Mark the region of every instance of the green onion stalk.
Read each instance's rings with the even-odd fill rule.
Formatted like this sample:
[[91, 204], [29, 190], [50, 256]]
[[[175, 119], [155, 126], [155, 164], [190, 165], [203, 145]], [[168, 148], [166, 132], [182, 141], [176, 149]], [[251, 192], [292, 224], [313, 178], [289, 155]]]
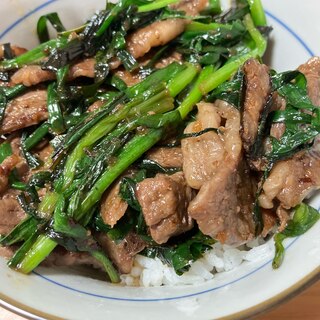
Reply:
[[[175, 123], [184, 120], [193, 108], [204, 96], [231, 77], [248, 58], [263, 56], [266, 46], [266, 40], [255, 27], [255, 23], [261, 24], [263, 20], [260, 14], [260, 1], [251, 1], [252, 14], [256, 17], [254, 22], [249, 14], [244, 18], [244, 23], [255, 44], [255, 48], [249, 52], [232, 58], [216, 72], [210, 65], [202, 70], [195, 81], [193, 80], [198, 73], [198, 68], [191, 65], [179, 72], [167, 86], [167, 90], [173, 99], [193, 81], [193, 84], [188, 94], [175, 111], [163, 114], [163, 119], [168, 119], [167, 123]], [[143, 133], [137, 133], [121, 150], [114, 163], [105, 170], [85, 196], [75, 216], [77, 221], [82, 220], [98, 202], [105, 191], [124, 171], [162, 138], [166, 127], [147, 127]], [[64, 169], [62, 183], [59, 190], [61, 195], [70, 186], [74, 179], [74, 172], [85, 151], [102, 138], [110, 133], [117, 125], [121, 121], [128, 117], [132, 121], [148, 113], [148, 100], [139, 104], [128, 103], [118, 112], [105, 118], [90, 129], [78, 143], [68, 158]], [[56, 241], [52, 239], [46, 234], [40, 234], [15, 269], [21, 272], [29, 273], [43, 261], [57, 245]], [[45, 215], [52, 215], [54, 207], [60, 194], [54, 191], [47, 195], [40, 205], [41, 211]], [[109, 260], [100, 252], [93, 255], [99, 260], [103, 255], [105, 269], [113, 282], [119, 281], [118, 277], [114, 276], [115, 272]], [[163, 93], [160, 92], [150, 98], [154, 103]]]
[[[61, 192], [65, 191], [69, 187], [73, 180], [74, 174], [73, 172], [78, 162], [84, 154], [84, 149], [89, 147], [112, 131], [121, 120], [128, 118], [140, 117], [155, 109], [156, 104], [162, 101], [165, 96], [168, 95], [173, 98], [181, 92], [194, 78], [198, 72], [198, 67], [189, 64], [186, 68], [177, 74], [168, 84], [166, 90], [137, 105], [128, 104], [123, 107], [119, 112], [104, 119], [90, 130], [87, 133], [79, 142], [67, 160], [63, 176], [66, 180], [62, 183]], [[113, 165], [106, 170], [87, 194], [80, 207], [80, 211], [75, 215], [77, 220], [83, 219], [85, 214], [97, 203], [106, 189], [114, 182], [116, 178], [128, 168], [128, 167], [137, 160], [149, 149], [160, 140], [165, 132], [165, 128], [157, 128], [155, 129], [148, 129], [142, 134], [137, 134], [126, 144]], [[45, 259], [56, 246], [58, 244], [46, 234], [40, 234], [21, 262], [15, 268], [22, 273], [29, 273]], [[54, 191], [47, 194], [39, 206], [39, 212], [43, 217], [52, 215], [55, 207], [59, 198], [59, 194]], [[109, 275], [113, 282], [116, 278]], [[95, 256], [101, 258], [101, 252]]]

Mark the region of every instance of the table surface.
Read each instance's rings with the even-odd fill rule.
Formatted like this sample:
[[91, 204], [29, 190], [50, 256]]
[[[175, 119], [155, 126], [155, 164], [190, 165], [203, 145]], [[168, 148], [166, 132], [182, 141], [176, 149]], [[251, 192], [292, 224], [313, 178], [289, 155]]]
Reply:
[[[315, 284], [299, 295], [292, 299], [288, 302], [266, 313], [255, 318], [254, 320], [320, 320], [320, 281]], [[0, 319], [3, 320], [25, 320], [25, 319], [6, 310], [0, 307]]]

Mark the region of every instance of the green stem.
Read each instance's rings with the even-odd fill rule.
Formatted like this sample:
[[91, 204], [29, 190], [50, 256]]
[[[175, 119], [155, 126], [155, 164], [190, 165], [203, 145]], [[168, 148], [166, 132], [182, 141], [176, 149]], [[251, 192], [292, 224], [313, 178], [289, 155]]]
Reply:
[[96, 33], [96, 37], [99, 37], [103, 35], [103, 34], [108, 28], [113, 21], [120, 12], [129, 5], [130, 1], [126, 0], [120, 0], [111, 10], [107, 16], [105, 20], [99, 29]]
[[58, 38], [60, 39], [49, 40], [51, 41], [46, 42], [31, 50], [13, 59], [1, 61], [0, 64], [0, 71], [5, 71], [20, 68], [25, 65], [34, 64], [36, 63], [47, 55], [46, 52], [50, 51], [55, 48], [61, 47], [67, 43], [67, 39], [63, 38]]
[[154, 129], [149, 131], [143, 135], [137, 135], [130, 141], [129, 141], [120, 154], [117, 159], [117, 162], [104, 173], [95, 184], [92, 189], [91, 189], [82, 203], [78, 219], [81, 219], [85, 213], [89, 211], [100, 199], [102, 195], [105, 191], [114, 181], [119, 175], [125, 171], [128, 167], [142, 156], [144, 152], [148, 150], [156, 143], [161, 139], [163, 133], [163, 129]]
[[169, 82], [173, 78], [180, 72], [186, 68], [186, 64], [180, 64], [176, 62], [173, 62], [166, 67], [158, 70], [154, 72], [145, 79], [137, 84], [133, 86], [127, 88], [125, 92], [128, 98], [132, 99], [141, 95], [145, 95], [145, 92], [149, 91], [151, 87], [152, 88], [162, 83], [165, 84]]
[[55, 133], [60, 134], [64, 132], [65, 130], [65, 126], [63, 117], [61, 109], [59, 104], [57, 91], [56, 86], [54, 83], [50, 83], [48, 87], [47, 92], [47, 100], [48, 118], [48, 122], [51, 126], [51, 128]]
[[173, 97], [177, 96], [188, 84], [190, 84], [195, 77], [199, 71], [200, 67], [190, 64], [188, 64], [186, 69], [182, 71], [175, 77], [169, 82], [168, 87], [170, 94]]
[[231, 77], [233, 73], [237, 71], [240, 66], [247, 60], [253, 57], [257, 57], [258, 55], [258, 49], [257, 51], [256, 49], [251, 52], [240, 56], [232, 61], [233, 62], [228, 63], [213, 73], [205, 80], [200, 84], [200, 89], [203, 95], [207, 94], [208, 93], [214, 89], [219, 85], [226, 81]]
[[200, 89], [200, 84], [204, 81], [212, 74], [214, 70], [213, 66], [208, 66], [203, 69], [193, 87], [186, 98], [184, 99], [178, 109], [180, 113], [182, 119], [185, 119], [188, 114], [193, 109], [194, 105], [200, 101], [203, 95], [201, 90]]
[[250, 7], [251, 15], [255, 25], [258, 26], [267, 26], [267, 22], [265, 12], [262, 5], [261, 0], [248, 0], [249, 5]]
[[120, 282], [120, 278], [118, 273], [115, 269], [112, 263], [106, 256], [103, 252], [99, 251], [94, 251], [90, 252], [90, 254], [103, 265], [106, 271], [109, 276], [112, 283], [116, 283]]
[[230, 30], [232, 29], [232, 25], [230, 24], [212, 23], [207, 24], [198, 22], [196, 21], [192, 21], [191, 23], [187, 25], [186, 30], [187, 31], [192, 31], [201, 32], [212, 31], [216, 30], [220, 28], [224, 28]]
[[13, 257], [8, 261], [8, 265], [10, 268], [18, 270], [20, 267], [20, 262], [21, 262], [32, 247], [34, 242], [37, 239], [38, 235], [37, 231], [35, 230], [36, 231], [32, 233], [29, 238], [27, 238], [23, 244], [21, 246], [15, 253]]
[[102, 120], [88, 131], [83, 138], [79, 141], [77, 145], [69, 157], [66, 163], [64, 171], [64, 181], [63, 185], [62, 190], [66, 190], [66, 189], [72, 182], [74, 178], [77, 164], [79, 160], [83, 157], [86, 149], [90, 147], [96, 142], [102, 138], [110, 132], [118, 123], [124, 119], [129, 116], [129, 117], [141, 115], [151, 111], [154, 106], [167, 96], [167, 91], [163, 91], [158, 94], [145, 101], [137, 105], [136, 101], [129, 103], [123, 107], [120, 111], [113, 115], [111, 115]]
[[48, 192], [42, 200], [39, 206], [38, 211], [42, 218], [50, 219], [55, 209], [57, 203], [59, 199], [59, 194], [58, 194], [55, 192]]
[[255, 26], [253, 21], [250, 15], [249, 14], [245, 16], [243, 21], [245, 26], [247, 29], [250, 35], [254, 41], [256, 45], [257, 51], [258, 49], [257, 55], [261, 57], [262, 57], [266, 50], [267, 46], [267, 41]]
[[222, 67], [215, 72], [212, 72], [212, 69], [204, 69], [202, 73], [191, 91], [184, 101], [181, 104], [178, 109], [181, 115], [182, 119], [184, 119], [192, 109], [195, 104], [201, 100], [202, 96], [208, 93], [224, 82], [228, 80], [241, 66], [245, 61], [253, 57], [261, 57], [264, 53], [266, 49], [267, 44], [265, 38], [261, 34], [255, 27], [251, 18], [250, 15], [246, 15], [244, 19], [244, 23], [248, 30], [256, 45], [256, 48], [250, 52], [231, 59]]
[[161, 104], [161, 101], [168, 97], [168, 91], [171, 97], [173, 97], [180, 93], [193, 79], [198, 71], [198, 67], [188, 64], [186, 68], [176, 74], [174, 78], [168, 84], [168, 90], [164, 90], [158, 93], [154, 92], [155, 95], [146, 100], [143, 94], [131, 102], [127, 104], [115, 114], [104, 118], [89, 130], [79, 142], [67, 160], [64, 171], [64, 182], [62, 190], [65, 190], [73, 181], [78, 161], [83, 157], [85, 150], [107, 134], [121, 121], [126, 118], [132, 119], [140, 116], [146, 114], [151, 111], [155, 111], [157, 104]]
[[35, 146], [48, 134], [50, 125], [46, 122], [45, 122], [32, 133], [25, 141], [25, 149], [28, 151], [32, 149]]
[[216, 14], [217, 14], [221, 13], [222, 9], [221, 10], [221, 5], [220, 0], [211, 0], [207, 1], [209, 2], [209, 8], [210, 12], [212, 12]]
[[5, 87], [0, 89], [3, 89], [5, 96], [9, 99], [15, 98], [17, 96], [24, 92], [24, 91], [28, 88], [21, 84], [19, 84], [12, 87]]
[[29, 273], [37, 267], [53, 250], [57, 245], [57, 243], [56, 242], [45, 235], [39, 235], [35, 242], [27, 252], [24, 258], [21, 262], [21, 263], [16, 266], [16, 270], [25, 274]]
[[12, 155], [12, 149], [10, 143], [6, 142], [4, 142], [0, 144], [0, 164], [8, 157]]
[[0, 244], [3, 245], [8, 246], [27, 239], [36, 231], [38, 223], [40, 223], [33, 217], [29, 216], [23, 220], [7, 235], [1, 239]]

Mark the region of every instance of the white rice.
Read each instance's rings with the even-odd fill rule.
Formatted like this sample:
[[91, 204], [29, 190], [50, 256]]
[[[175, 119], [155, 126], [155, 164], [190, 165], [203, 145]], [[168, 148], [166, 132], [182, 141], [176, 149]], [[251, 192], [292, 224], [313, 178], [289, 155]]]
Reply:
[[173, 268], [165, 264], [158, 258], [153, 259], [140, 255], [135, 256], [134, 265], [130, 274], [122, 275], [121, 277], [122, 283], [128, 286], [136, 286], [151, 287], [165, 285], [171, 286], [184, 285], [190, 285], [207, 281], [213, 279], [216, 273], [227, 272], [236, 268], [244, 262], [255, 262], [269, 257], [273, 249], [273, 245], [271, 241], [265, 242], [259, 238], [241, 247], [236, 248], [218, 243], [214, 244], [211, 249], [204, 254], [202, 258], [192, 263], [189, 271], [180, 276], [176, 274]]

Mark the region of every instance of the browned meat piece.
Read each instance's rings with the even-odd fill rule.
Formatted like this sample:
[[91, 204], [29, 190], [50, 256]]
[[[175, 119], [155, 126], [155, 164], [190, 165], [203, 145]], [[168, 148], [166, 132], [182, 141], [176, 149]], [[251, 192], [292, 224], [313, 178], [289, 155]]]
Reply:
[[171, 55], [162, 59], [155, 64], [155, 68], [160, 69], [165, 67], [174, 62], [181, 62], [182, 60], [182, 55], [179, 53], [174, 51]]
[[[239, 135], [240, 125], [240, 119], [239, 112], [233, 107], [224, 102], [218, 100], [214, 104], [202, 103], [198, 104], [198, 111], [197, 120], [187, 126], [184, 133], [192, 133], [201, 131], [207, 128], [219, 128], [218, 132], [211, 131], [196, 137], [183, 139], [181, 144], [183, 156], [183, 169], [188, 185], [195, 189], [200, 189], [205, 182], [210, 180], [215, 173], [220, 170], [220, 166], [224, 165], [227, 155], [232, 159], [238, 159], [241, 151], [242, 145]], [[225, 127], [220, 127], [222, 118], [226, 120]]]
[[[163, 45], [167, 43], [176, 37], [184, 31], [185, 27], [189, 22], [185, 19], [167, 19], [169, 20], [157, 21], [148, 26], [141, 29], [131, 34], [127, 39], [127, 48], [130, 53], [136, 58], [142, 57], [153, 47]], [[181, 1], [175, 8], [178, 10], [185, 11], [189, 15], [193, 16], [200, 12], [201, 10], [205, 8], [207, 4], [207, 0], [198, 0], [194, 1]]]
[[274, 200], [279, 200], [283, 209], [289, 209], [299, 204], [309, 194], [320, 187], [320, 159], [312, 156], [310, 153], [304, 152], [300, 152], [290, 159], [278, 162], [273, 168], [269, 176], [263, 186], [263, 192], [259, 199], [260, 205], [264, 208], [274, 208]]
[[[18, 56], [28, 51], [27, 49], [16, 46], [11, 45], [11, 49], [13, 53], [14, 56]], [[4, 54], [3, 47], [1, 44], [0, 49], [0, 59], [2, 59]]]
[[4, 196], [0, 198], [0, 233], [1, 235], [5, 235], [9, 233], [25, 216], [25, 214], [19, 205], [16, 199], [16, 198], [18, 194], [17, 192], [13, 190], [9, 190]]
[[285, 229], [290, 218], [290, 212], [284, 208], [283, 209], [282, 205], [279, 205], [276, 211], [277, 216], [280, 222], [280, 225], [278, 229], [280, 232], [284, 230]]
[[41, 66], [37, 65], [28, 65], [30, 66], [25, 66], [18, 70], [13, 74], [11, 78], [11, 82], [15, 85], [16, 84], [22, 84], [29, 87], [40, 83], [43, 82], [55, 79], [56, 77], [54, 73], [50, 71], [44, 70], [41, 69]]
[[314, 140], [312, 147], [309, 151], [310, 156], [315, 159], [320, 159], [320, 135], [317, 135]]
[[122, 218], [126, 211], [128, 207], [127, 202], [122, 199], [119, 194], [121, 182], [120, 180], [114, 183], [112, 187], [105, 192], [101, 200], [101, 205], [100, 210], [101, 216], [104, 222], [112, 227]]
[[12, 257], [16, 249], [12, 246], [8, 247], [4, 247], [0, 246], [0, 257], [2, 257], [8, 260]]
[[91, 105], [88, 107], [88, 112], [92, 112], [97, 110], [101, 108], [100, 107], [104, 104], [105, 101], [101, 100], [98, 100], [96, 101]]
[[[11, 80], [12, 84], [22, 84], [26, 86], [33, 86], [46, 81], [53, 80], [57, 77], [54, 72], [42, 69], [40, 65], [28, 65], [30, 66], [25, 66], [18, 70], [12, 75]], [[69, 80], [75, 79], [79, 77], [85, 77], [94, 78], [95, 72], [95, 59], [89, 58], [72, 65], [69, 72]]]
[[[183, 157], [183, 169], [188, 185], [195, 189], [200, 189], [204, 182], [208, 181], [216, 171], [221, 162], [224, 160], [225, 154], [224, 144], [222, 136], [219, 133], [211, 131], [196, 137], [182, 139], [181, 146]], [[189, 124], [184, 131], [186, 134], [198, 132], [208, 128], [218, 128], [220, 125], [221, 117], [216, 106], [208, 103], [200, 103], [197, 105], [198, 109], [198, 113], [196, 121]]]
[[100, 262], [99, 262], [88, 253], [84, 252], [70, 252], [61, 247], [58, 247], [43, 261], [42, 266], [50, 267], [52, 266], [65, 267], [86, 266], [90, 266], [99, 269], [104, 270], [104, 269]]
[[123, 68], [118, 68], [114, 73], [114, 75], [121, 79], [123, 81], [124, 81], [127, 86], [132, 86], [140, 82], [141, 81], [141, 77], [139, 73], [135, 74], [126, 70]]
[[148, 26], [141, 29], [128, 36], [127, 49], [130, 53], [130, 54], [136, 58], [142, 57], [145, 54], [150, 51], [151, 48], [158, 46], [164, 45], [169, 42], [183, 32], [187, 23], [187, 20], [177, 19], [172, 19], [168, 20], [157, 21]]
[[188, 205], [192, 198], [192, 190], [187, 186], [182, 171], [170, 176], [162, 174], [158, 174], [153, 178], [148, 178], [137, 184], [136, 195], [141, 206], [145, 221], [150, 229], [150, 233], [154, 241], [160, 244], [167, 242], [170, 237], [183, 233], [191, 229], [193, 225], [192, 220], [188, 217], [187, 210]]
[[[270, 135], [278, 140], [280, 140], [286, 129], [285, 124], [280, 122], [281, 123], [274, 123], [271, 125], [270, 134]], [[286, 108], [286, 103], [285, 99], [280, 96], [276, 91], [274, 94], [273, 92], [273, 102], [272, 111], [279, 110], [285, 110]]]
[[[240, 135], [240, 114], [238, 110], [226, 103], [218, 100], [215, 104], [215, 111], [225, 122], [224, 126], [219, 126], [220, 135], [216, 138], [219, 143], [219, 156], [223, 158], [215, 163], [215, 170], [211, 172], [206, 181], [203, 181], [199, 192], [189, 205], [188, 211], [190, 216], [197, 221], [199, 227], [202, 232], [224, 243], [231, 244], [241, 244], [251, 239], [254, 234], [254, 224], [252, 218], [252, 211], [254, 200], [255, 190], [254, 181], [250, 176], [250, 172], [242, 158], [242, 143]], [[194, 148], [194, 152], [200, 159], [204, 157], [203, 164], [204, 167], [212, 162], [210, 152], [202, 154], [202, 150]], [[205, 135], [200, 135], [198, 140], [205, 139]], [[199, 163], [195, 161], [196, 167], [199, 167]], [[212, 144], [217, 143], [213, 139]], [[189, 171], [185, 176], [189, 176]], [[184, 162], [186, 157], [184, 153]]]
[[51, 156], [54, 150], [54, 148], [47, 142], [45, 142], [44, 145], [38, 146], [35, 151], [36, 154], [39, 159], [44, 163], [46, 163]]
[[18, 155], [13, 154], [5, 159], [0, 165], [0, 194], [7, 190], [8, 184], [9, 176], [11, 172], [19, 163], [23, 161]]
[[162, 147], [151, 149], [146, 156], [147, 158], [156, 162], [162, 166], [165, 167], [173, 167], [182, 168], [183, 162], [183, 160], [182, 151], [180, 147], [167, 148], [163, 147]]
[[211, 180], [205, 183], [201, 188], [197, 196], [190, 204], [188, 210], [190, 216], [197, 221], [200, 229], [204, 234], [208, 235], [222, 243], [233, 245], [240, 245], [254, 238], [254, 224], [252, 216], [252, 212], [255, 192], [253, 184], [249, 174], [249, 170], [245, 167], [244, 162], [238, 166], [230, 165], [228, 159], [226, 159], [225, 166], [221, 167]]
[[246, 152], [248, 152], [255, 141], [258, 133], [258, 128], [261, 115], [266, 105], [267, 100], [270, 94], [271, 87], [268, 67], [260, 63], [254, 59], [249, 59], [244, 65], [243, 69], [245, 76], [246, 91], [245, 93], [244, 108], [242, 118], [242, 133], [243, 145]]
[[[278, 110], [285, 110], [286, 106], [286, 100], [280, 96], [277, 92], [272, 92], [272, 104], [270, 112]], [[256, 171], [264, 171], [267, 165], [267, 161], [264, 157], [259, 157], [255, 158], [251, 157], [248, 160], [250, 167]], [[282, 122], [277, 123], [272, 123], [270, 130], [270, 136], [280, 140], [286, 129], [286, 125]], [[261, 144], [262, 154], [266, 154], [272, 151], [272, 144], [270, 139], [265, 139]]]
[[106, 253], [117, 267], [120, 273], [125, 274], [130, 273], [133, 264], [134, 256], [145, 248], [146, 244], [139, 236], [132, 232], [131, 232], [119, 243], [114, 241], [109, 238], [106, 234], [100, 233], [96, 236], [98, 241]]
[[5, 114], [2, 125], [0, 128], [0, 134], [8, 133], [27, 127], [40, 123], [48, 118], [47, 107], [47, 91], [42, 89], [38, 89], [40, 90], [31, 91], [24, 94], [12, 100], [8, 105], [6, 109]]
[[95, 74], [95, 64], [96, 62], [94, 58], [88, 58], [72, 65], [69, 72], [69, 79], [71, 80], [79, 77], [83, 77], [94, 78]]
[[[315, 190], [320, 188], [320, 159], [319, 155], [320, 137], [316, 137], [313, 147], [309, 152], [301, 152], [295, 155], [290, 159], [278, 162], [273, 168], [268, 178], [263, 185], [263, 192], [259, 199], [260, 205], [264, 208], [273, 208], [276, 204], [278, 207], [276, 211], [281, 224], [279, 229], [284, 229], [289, 218], [288, 210], [301, 203], [303, 199]], [[320, 105], [320, 93], [319, 89], [320, 83], [320, 58], [314, 57], [298, 68], [306, 76], [308, 93], [312, 101], [316, 105]], [[281, 126], [277, 132], [272, 128], [271, 134], [277, 138], [283, 134], [284, 128]], [[279, 105], [281, 110], [285, 109], [285, 102], [280, 101]], [[281, 204], [278, 206], [278, 201]]]
[[299, 67], [298, 70], [304, 74], [307, 80], [307, 86], [308, 94], [313, 104], [317, 106], [320, 106], [320, 57], [314, 57], [310, 59], [304, 64]]
[[277, 222], [277, 217], [274, 213], [273, 210], [265, 209], [261, 209], [263, 221], [264, 223], [264, 227], [261, 234], [263, 236], [261, 237], [266, 237], [272, 230], [276, 224]]
[[14, 155], [19, 158], [19, 160], [15, 166], [16, 167], [14, 167], [18, 177], [23, 181], [25, 181], [25, 179], [29, 170], [29, 168], [25, 160], [22, 156], [20, 150], [20, 144], [21, 140], [19, 136], [15, 134], [9, 137], [6, 141], [6, 142], [10, 143], [13, 155]]
[[116, 69], [121, 65], [121, 61], [117, 58], [113, 57], [115, 58], [112, 58], [109, 62], [109, 66], [111, 70], [115, 70]]

